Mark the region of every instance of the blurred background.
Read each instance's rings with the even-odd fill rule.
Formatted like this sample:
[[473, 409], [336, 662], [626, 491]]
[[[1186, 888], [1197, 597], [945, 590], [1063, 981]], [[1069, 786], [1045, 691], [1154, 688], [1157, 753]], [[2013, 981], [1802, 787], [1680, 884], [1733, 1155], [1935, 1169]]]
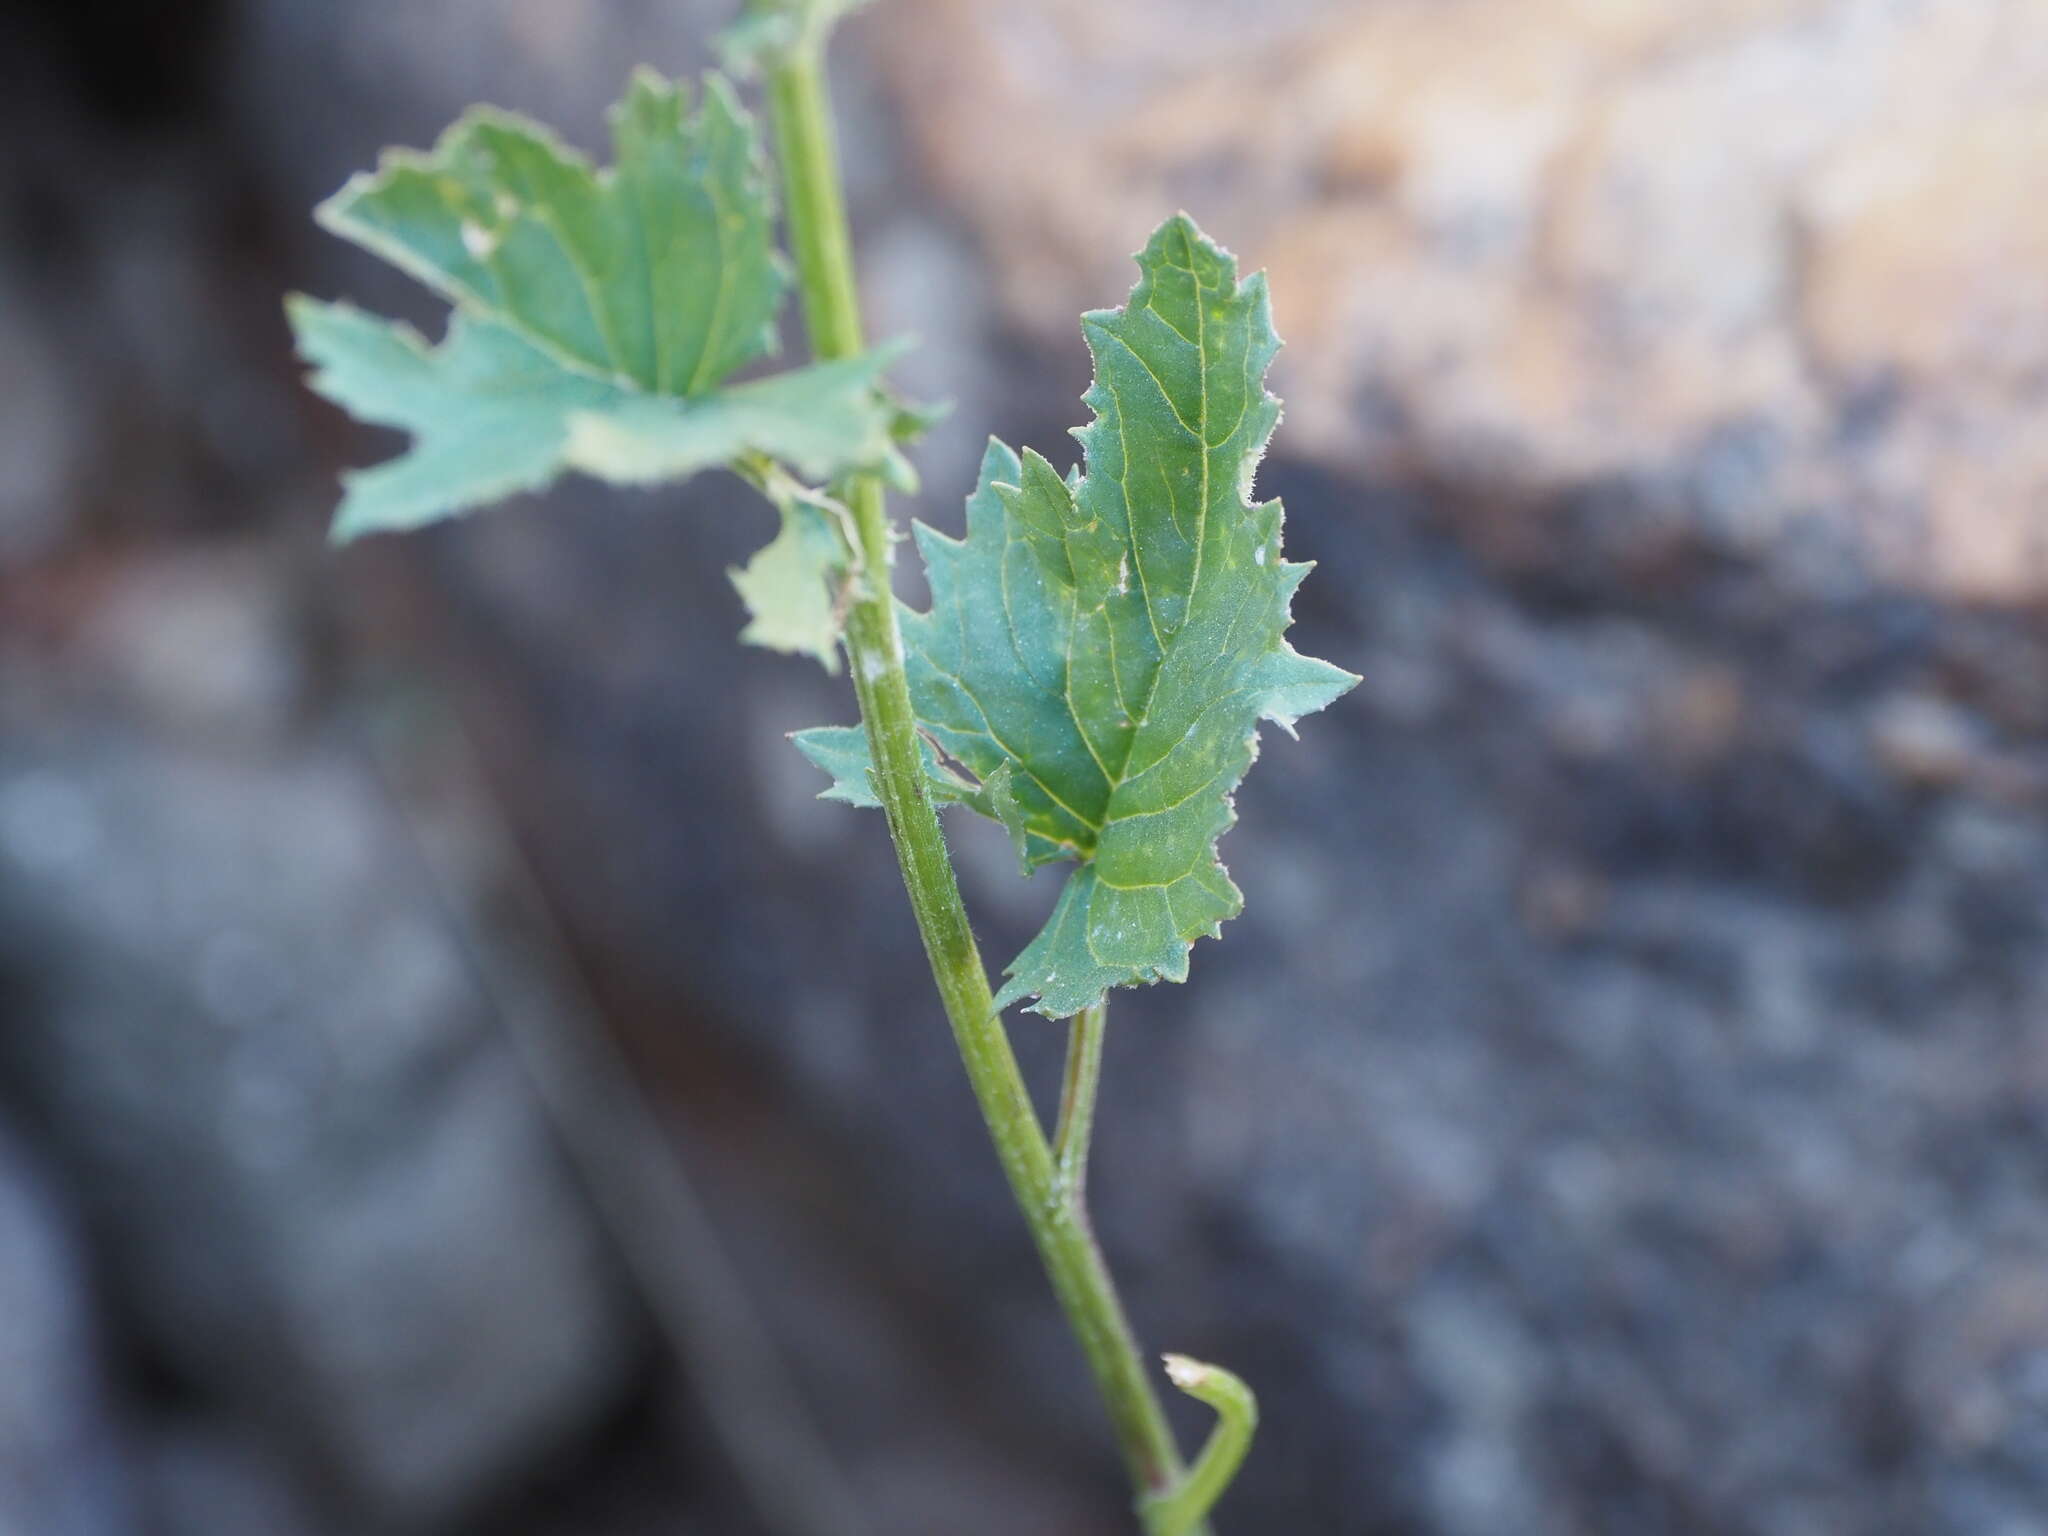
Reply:
[[[1287, 415], [1261, 486], [1289, 503], [1302, 648], [1365, 674], [1357, 694], [1266, 750], [1223, 850], [1250, 903], [1185, 986], [1118, 998], [1094, 1184], [1099, 1228], [1147, 1344], [1228, 1362], [1260, 1388], [1266, 1425], [1221, 1529], [1362, 1536], [2040, 1536], [2048, 1530], [2048, 9], [2023, 0], [884, 0], [846, 29], [835, 62], [872, 328], [922, 336], [904, 382], [956, 408], [926, 449], [920, 515], [948, 529], [990, 430], [1069, 462], [1088, 367], [1075, 316], [1128, 290], [1128, 254], [1176, 206], [1273, 277]], [[474, 99], [533, 112], [590, 150], [630, 65], [701, 68], [716, 0], [72, 0], [8, 6], [0, 28], [0, 1530], [6, 1536], [1107, 1536], [1130, 1528], [1100, 1412], [1001, 1185], [926, 978], [878, 818], [823, 804], [783, 731], [853, 718], [843, 678], [747, 649], [724, 570], [768, 537], [766, 510], [719, 477], [656, 497], [567, 487], [409, 540], [325, 548], [337, 469], [395, 448], [304, 393], [279, 310], [286, 289], [350, 296], [438, 331], [439, 305], [311, 226], [310, 207], [388, 143], [423, 144]], [[1057, 882], [1017, 880], [999, 833], [956, 828], [965, 884], [993, 962], [1035, 930]], [[1018, 1047], [1049, 1092], [1059, 1031], [1024, 1017]]]

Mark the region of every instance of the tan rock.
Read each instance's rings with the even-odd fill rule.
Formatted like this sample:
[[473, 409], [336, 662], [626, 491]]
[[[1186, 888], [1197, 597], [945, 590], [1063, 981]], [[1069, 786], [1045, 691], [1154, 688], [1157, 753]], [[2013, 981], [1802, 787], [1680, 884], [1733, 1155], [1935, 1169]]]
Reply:
[[[2036, 168], [2048, 165], [2048, 7], [2030, 0], [1599, 0], [1045, 0], [898, 0], [874, 13], [882, 57], [929, 175], [979, 232], [1013, 322], [1057, 345], [1074, 345], [1074, 315], [1128, 285], [1124, 256], [1176, 205], [1273, 274], [1291, 448], [1357, 472], [1548, 494], [1620, 474], [1669, 485], [1739, 535], [1767, 542], [1791, 517], [1816, 514], [1850, 530], [1882, 571], [1976, 596], [2048, 594], [2048, 207]], [[1756, 445], [1732, 481], [1714, 446], [1732, 439]]]

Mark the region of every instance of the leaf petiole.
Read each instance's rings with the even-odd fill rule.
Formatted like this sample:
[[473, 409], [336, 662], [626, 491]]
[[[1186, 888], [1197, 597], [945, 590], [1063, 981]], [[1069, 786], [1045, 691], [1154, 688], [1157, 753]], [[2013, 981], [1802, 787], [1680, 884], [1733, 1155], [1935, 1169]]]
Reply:
[[1084, 1201], [1088, 1158], [1092, 1136], [1106, 1034], [1107, 994], [1094, 1005], [1076, 1014], [1072, 1019], [1053, 1154], [1061, 1190], [1066, 1198], [1078, 1206]]

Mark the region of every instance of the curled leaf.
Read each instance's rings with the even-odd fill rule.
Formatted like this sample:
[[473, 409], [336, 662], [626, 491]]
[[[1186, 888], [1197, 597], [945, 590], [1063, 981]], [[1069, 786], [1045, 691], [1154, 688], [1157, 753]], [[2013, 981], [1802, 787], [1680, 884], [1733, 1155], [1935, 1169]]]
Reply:
[[771, 460], [749, 460], [738, 467], [777, 508], [782, 520], [781, 532], [745, 565], [728, 574], [752, 617], [740, 636], [744, 641], [783, 652], [813, 655], [829, 673], [838, 670], [837, 647], [856, 563], [848, 510], [831, 496], [810, 489], [781, 471]]

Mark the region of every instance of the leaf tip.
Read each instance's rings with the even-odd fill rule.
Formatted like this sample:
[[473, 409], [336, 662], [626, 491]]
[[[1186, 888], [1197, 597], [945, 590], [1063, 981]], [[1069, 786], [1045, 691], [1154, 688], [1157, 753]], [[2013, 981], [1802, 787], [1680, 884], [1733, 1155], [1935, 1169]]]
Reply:
[[306, 356], [305, 349], [308, 334], [317, 328], [330, 305], [303, 292], [293, 291], [284, 295], [283, 308], [288, 326], [292, 332], [296, 351], [301, 358], [310, 361]]
[[619, 159], [626, 160], [638, 143], [668, 131], [673, 132], [687, 111], [687, 90], [680, 82], [674, 81], [644, 63], [630, 71], [624, 92], [607, 113]]
[[643, 63], [635, 66], [629, 73], [627, 84], [627, 100], [637, 97], [666, 101], [674, 98], [686, 89], [680, 81], [672, 79], [650, 65]]
[[1021, 461], [1016, 451], [999, 437], [991, 433], [985, 445], [980, 467], [979, 484], [984, 487], [999, 483], [1015, 484], [1021, 473]]
[[1229, 250], [1207, 235], [1194, 218], [1185, 209], [1179, 210], [1159, 225], [1137, 258], [1143, 266], [1157, 264], [1173, 253], [1177, 241], [1181, 253], [1191, 258], [1199, 256], [1223, 265], [1234, 275], [1237, 259]]
[[890, 338], [874, 346], [864, 355], [873, 372], [879, 373], [914, 349], [919, 340], [913, 333], [904, 333]]
[[314, 223], [322, 229], [341, 238], [354, 241], [357, 227], [353, 216], [355, 208], [373, 189], [377, 178], [374, 173], [360, 171], [351, 174], [342, 186], [315, 205], [313, 215]]
[[364, 515], [357, 506], [346, 500], [331, 520], [326, 533], [326, 541], [331, 548], [339, 549], [350, 545], [371, 534], [382, 530], [376, 523]]

